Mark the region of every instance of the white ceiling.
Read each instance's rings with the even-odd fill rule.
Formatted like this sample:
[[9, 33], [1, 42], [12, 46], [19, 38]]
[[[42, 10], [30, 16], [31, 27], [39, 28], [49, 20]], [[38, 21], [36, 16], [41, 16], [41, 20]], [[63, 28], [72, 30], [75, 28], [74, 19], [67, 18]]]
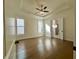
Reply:
[[[25, 13], [30, 13], [35, 15], [38, 15], [38, 12], [40, 11], [36, 10], [37, 7], [39, 7], [40, 4], [42, 3], [42, 4], [44, 4], [45, 6], [47, 6], [47, 10], [49, 10], [49, 12], [47, 13], [49, 15], [49, 14], [61, 10], [61, 9], [72, 8], [74, 4], [74, 2], [75, 0], [9, 0], [9, 1], [15, 1], [17, 3], [14, 5], [14, 9], [15, 7]], [[15, 3], [10, 3], [10, 5], [9, 6]], [[18, 4], [16, 5], [16, 4]], [[12, 7], [12, 6], [11, 6]], [[17, 6], [17, 7], [16, 6]]]

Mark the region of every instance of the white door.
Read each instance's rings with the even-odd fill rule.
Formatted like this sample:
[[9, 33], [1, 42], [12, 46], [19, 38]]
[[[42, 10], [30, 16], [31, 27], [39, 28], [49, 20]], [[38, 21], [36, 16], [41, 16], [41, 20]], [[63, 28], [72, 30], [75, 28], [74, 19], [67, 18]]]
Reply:
[[59, 39], [62, 39], [63, 41], [63, 18], [62, 17], [58, 19], [59, 31]]
[[50, 25], [51, 31], [51, 37], [61, 39], [63, 40], [63, 18], [59, 18], [55, 20], [51, 20], [51, 27]]
[[58, 38], [59, 36], [59, 32], [58, 31], [59, 29], [58, 20], [51, 20], [51, 37], [54, 38]]

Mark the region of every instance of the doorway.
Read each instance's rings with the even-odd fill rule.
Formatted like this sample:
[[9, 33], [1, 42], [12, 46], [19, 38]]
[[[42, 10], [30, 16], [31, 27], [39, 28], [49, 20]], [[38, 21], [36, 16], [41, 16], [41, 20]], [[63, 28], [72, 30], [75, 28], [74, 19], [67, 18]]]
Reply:
[[[63, 18], [60, 18], [51, 20], [47, 20], [42, 18], [41, 20], [39, 18], [38, 22], [38, 26], [39, 24], [38, 29], [38, 31], [42, 33], [43, 37], [44, 37], [57, 38], [63, 40]], [[40, 20], [40, 23], [39, 21]]]
[[51, 27], [50, 25], [51, 29], [51, 37], [54, 38], [62, 39], [63, 41], [63, 19], [61, 18], [62, 19], [52, 20], [51, 20], [50, 24], [51, 22]]

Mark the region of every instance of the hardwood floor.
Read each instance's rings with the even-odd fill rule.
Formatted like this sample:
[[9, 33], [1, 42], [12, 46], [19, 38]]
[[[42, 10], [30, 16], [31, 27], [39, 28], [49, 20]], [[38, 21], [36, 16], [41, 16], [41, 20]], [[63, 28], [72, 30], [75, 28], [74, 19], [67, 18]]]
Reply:
[[42, 38], [37, 38], [25, 40], [20, 41], [17, 45], [16, 43], [17, 47], [17, 59], [73, 59], [73, 43], [68, 41], [63, 41], [59, 39], [54, 39], [46, 38], [40, 37]]

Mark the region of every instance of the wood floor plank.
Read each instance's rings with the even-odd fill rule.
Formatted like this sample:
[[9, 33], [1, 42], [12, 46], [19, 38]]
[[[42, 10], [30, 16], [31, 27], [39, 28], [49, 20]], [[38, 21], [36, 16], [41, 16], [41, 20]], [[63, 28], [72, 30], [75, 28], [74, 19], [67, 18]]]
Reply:
[[59, 39], [55, 39], [45, 38], [40, 37], [42, 38], [36, 38], [32, 39], [34, 38], [30, 39], [21, 41], [17, 44], [17, 59], [73, 59], [73, 43], [69, 41], [63, 41]]

